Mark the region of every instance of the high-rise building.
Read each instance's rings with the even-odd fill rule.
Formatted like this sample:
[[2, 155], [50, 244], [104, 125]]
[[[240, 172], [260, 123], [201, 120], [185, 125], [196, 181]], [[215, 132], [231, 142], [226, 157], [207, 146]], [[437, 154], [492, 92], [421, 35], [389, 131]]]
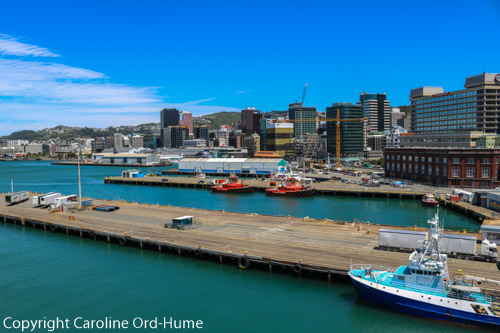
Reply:
[[391, 127], [396, 126], [400, 126], [404, 128], [404, 122], [406, 114], [405, 113], [400, 111], [400, 108], [392, 107], [391, 108]]
[[179, 126], [179, 110], [172, 108], [168, 109], [166, 108], [160, 111], [161, 121], [160, 125], [161, 129], [161, 140], [164, 147], [171, 148], [171, 126]]
[[194, 128], [194, 138], [197, 139], [205, 139], [206, 141], [206, 145], [209, 146], [209, 130], [207, 126], [206, 125], [202, 125]]
[[135, 135], [131, 137], [131, 148], [140, 148], [144, 147], [144, 137], [140, 135]]
[[161, 111], [161, 128], [166, 128], [170, 126], [178, 126], [180, 118], [179, 119], [180, 114], [178, 110], [173, 108], [168, 109], [166, 108], [162, 110]]
[[286, 150], [285, 148], [287, 144], [291, 144], [293, 142], [294, 132], [294, 123], [271, 123], [266, 124], [266, 150], [274, 151], [283, 158], [285, 155]]
[[360, 94], [360, 100], [357, 104], [363, 106], [363, 117], [367, 117], [367, 130], [370, 131], [382, 132], [391, 128], [391, 115], [390, 102], [387, 98], [386, 93], [380, 94], [372, 94], [364, 92]]
[[316, 134], [317, 132], [316, 111], [317, 113], [316, 107], [306, 107], [301, 104], [303, 103], [294, 103], [289, 105], [288, 114], [290, 120], [294, 121], [294, 136], [297, 138], [305, 137], [307, 133], [308, 134]]
[[144, 148], [154, 149], [158, 148], [157, 147], [156, 139], [154, 134], [145, 134], [143, 137], [143, 144]]
[[[341, 140], [340, 145], [341, 157], [357, 157], [362, 155], [366, 145], [366, 121], [346, 121], [340, 123]], [[364, 117], [364, 110], [362, 105], [354, 105], [350, 103], [336, 103], [329, 107], [326, 108], [326, 118], [337, 118], [337, 107], [339, 110], [341, 120], [342, 119], [358, 119]], [[336, 154], [336, 123], [331, 121], [327, 122], [327, 152], [331, 154]]]
[[[471, 133], [475, 132], [500, 134], [500, 83], [500, 74], [494, 73], [484, 73], [479, 75], [466, 78], [464, 89], [445, 93], [442, 87], [424, 87], [412, 89], [410, 94], [411, 108], [411, 131], [416, 133], [416, 136], [426, 136], [430, 134], [447, 135], [451, 140], [456, 133]], [[444, 140], [436, 137], [438, 143]]]
[[260, 119], [262, 119], [262, 113], [258, 110], [253, 107], [247, 107], [246, 109], [241, 111], [241, 120], [242, 132], [248, 135], [255, 133], [260, 133]]
[[173, 148], [177, 148], [182, 147], [185, 140], [188, 140], [189, 136], [189, 131], [187, 127], [181, 126], [172, 126], [170, 127], [171, 137], [171, 142], [170, 147]]
[[189, 133], [193, 133], [193, 118], [192, 113], [191, 113], [187, 111], [181, 111], [180, 114], [179, 126], [184, 126], [188, 128], [189, 132]]
[[256, 133], [246, 136], [243, 140], [243, 147], [246, 147], [248, 151], [249, 156], [253, 157], [254, 154], [260, 151], [260, 136]]
[[114, 148], [119, 149], [123, 148], [123, 138], [121, 133], [114, 133], [113, 140], [114, 138]]

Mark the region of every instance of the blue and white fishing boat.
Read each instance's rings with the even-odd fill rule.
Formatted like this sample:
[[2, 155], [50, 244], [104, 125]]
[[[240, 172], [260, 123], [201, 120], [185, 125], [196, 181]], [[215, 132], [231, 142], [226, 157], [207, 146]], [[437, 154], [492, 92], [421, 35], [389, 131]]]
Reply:
[[449, 277], [446, 254], [441, 254], [439, 250], [439, 240], [442, 234], [442, 230], [439, 225], [439, 217], [437, 212], [435, 217], [429, 221], [431, 228], [429, 241], [424, 242], [422, 246], [409, 256], [409, 265], [393, 269], [376, 268], [368, 265], [351, 265], [349, 275], [357, 291], [362, 298], [377, 304], [383, 305], [400, 312], [427, 318], [500, 330], [500, 300], [492, 296], [485, 294], [479, 286], [483, 283], [491, 283], [499, 285], [499, 281], [464, 275], [459, 271], [452, 282]]

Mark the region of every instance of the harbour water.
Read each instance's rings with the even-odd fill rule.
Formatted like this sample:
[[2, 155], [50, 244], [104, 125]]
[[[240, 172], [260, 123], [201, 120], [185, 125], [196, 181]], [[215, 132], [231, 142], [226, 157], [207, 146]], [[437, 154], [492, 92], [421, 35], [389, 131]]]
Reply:
[[[434, 215], [434, 209], [423, 207], [418, 200], [374, 198], [363, 198], [340, 196], [317, 196], [301, 198], [289, 198], [267, 197], [262, 193], [238, 194], [240, 195], [215, 193], [202, 189], [195, 189], [104, 184], [103, 177], [120, 175], [125, 168], [113, 167], [87, 166], [82, 168], [82, 192], [84, 196], [114, 200], [124, 200], [137, 202], [209, 209], [243, 212], [302, 217], [324, 218], [349, 221], [358, 220], [381, 224], [427, 227], [426, 221]], [[0, 163], [0, 192], [10, 192], [10, 176], [14, 179], [15, 190], [29, 190], [42, 193], [56, 190], [65, 194], [78, 194], [78, 187], [76, 166], [52, 166], [47, 161], [34, 161], [32, 162], [8, 162]], [[442, 209], [440, 213], [447, 229], [467, 229], [473, 231], [479, 230], [480, 223], [447, 209]], [[144, 174], [150, 169], [143, 169]]]
[[[202, 320], [205, 332], [415, 332], [480, 332], [476, 329], [426, 320], [393, 312], [362, 301], [349, 284], [330, 283], [259, 271], [241, 271], [234, 267], [182, 257], [125, 247], [7, 224], [0, 224], [0, 296], [0, 314], [18, 319], [68, 318], [103, 319], [107, 317], [123, 320], [163, 318]], [[247, 211], [261, 210], [265, 213], [286, 214], [286, 206], [294, 203], [261, 198], [258, 193], [248, 197], [254, 203], [237, 206], [232, 197], [218, 196], [207, 191], [103, 184], [102, 176], [120, 173], [120, 168], [87, 167], [82, 170], [84, 182], [83, 189], [85, 195], [135, 201], [169, 203], [180, 206]], [[50, 166], [47, 162], [0, 163], [1, 192], [10, 191], [9, 177], [14, 177], [16, 190], [27, 189], [38, 191], [58, 190], [68, 194], [77, 192], [75, 167]], [[318, 197], [305, 203], [300, 199], [295, 202], [293, 215], [334, 214], [353, 200], [351, 214], [372, 207], [380, 207], [379, 216], [394, 219], [406, 216], [412, 206], [416, 215], [420, 207], [407, 200], [384, 204], [387, 200], [375, 200], [375, 204], [360, 206], [367, 199], [347, 198], [339, 203], [337, 198], [329, 197], [331, 210], [318, 211], [324, 202], [316, 203], [315, 199], [328, 200]], [[448, 218], [456, 217], [459, 224], [462, 217], [451, 213]], [[266, 201], [274, 202], [261, 208]]]

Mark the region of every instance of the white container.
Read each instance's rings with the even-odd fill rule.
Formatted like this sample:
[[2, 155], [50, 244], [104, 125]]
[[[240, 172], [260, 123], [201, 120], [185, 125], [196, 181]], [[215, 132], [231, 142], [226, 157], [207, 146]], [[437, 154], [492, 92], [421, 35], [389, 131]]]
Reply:
[[477, 239], [476, 237], [461, 235], [443, 234], [439, 242], [439, 248], [441, 252], [446, 253], [455, 253], [475, 255], [476, 253], [476, 245]]
[[427, 240], [428, 235], [427, 232], [414, 231], [406, 230], [384, 229], [380, 229], [379, 234], [379, 246], [384, 247], [398, 248], [411, 249], [415, 249], [421, 247], [424, 241]]
[[17, 192], [9, 194], [6, 195], [5, 198], [7, 204], [13, 204], [18, 203], [29, 200], [29, 192], [27, 191], [19, 191], [21, 192]]
[[43, 206], [47, 206], [55, 202], [56, 199], [61, 197], [61, 193], [52, 193], [43, 196], [39, 198], [39, 205]]

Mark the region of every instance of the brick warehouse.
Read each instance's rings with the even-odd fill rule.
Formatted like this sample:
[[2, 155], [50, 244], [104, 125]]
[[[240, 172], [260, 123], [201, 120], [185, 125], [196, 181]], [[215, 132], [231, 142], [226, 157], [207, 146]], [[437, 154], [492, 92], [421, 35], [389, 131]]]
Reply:
[[416, 181], [441, 186], [455, 186], [477, 188], [495, 188], [500, 185], [499, 170], [500, 149], [438, 148], [411, 148], [388, 148], [384, 151], [385, 163], [385, 176]]

